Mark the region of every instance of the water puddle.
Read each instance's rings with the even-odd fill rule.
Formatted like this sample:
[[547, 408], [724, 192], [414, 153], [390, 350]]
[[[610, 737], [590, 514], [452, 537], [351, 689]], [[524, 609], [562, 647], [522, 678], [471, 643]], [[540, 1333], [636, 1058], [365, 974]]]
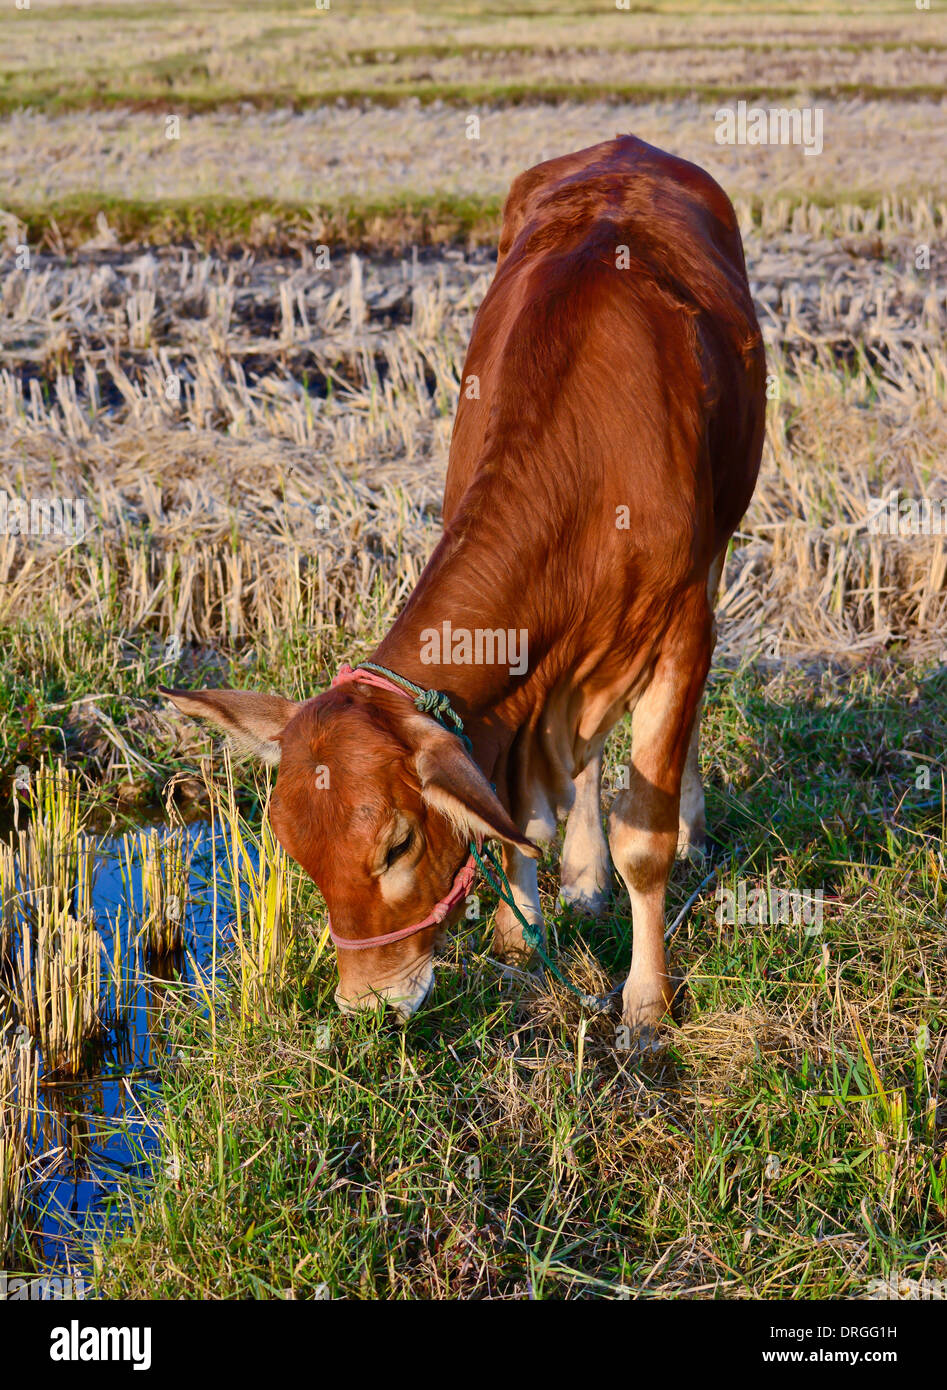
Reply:
[[[41, 1174], [31, 1191], [31, 1205], [42, 1214], [34, 1232], [33, 1249], [39, 1262], [54, 1269], [86, 1260], [87, 1249], [111, 1208], [117, 1177], [141, 1167], [143, 1158], [156, 1144], [150, 1117], [154, 1107], [156, 1054], [168, 1046], [163, 1021], [165, 981], [193, 982], [195, 967], [207, 979], [213, 956], [214, 911], [207, 885], [214, 866], [210, 824], [198, 822], [180, 831], [190, 863], [190, 890], [183, 909], [184, 948], [164, 957], [154, 957], [136, 935], [135, 917], [128, 912], [124, 842], [107, 836], [97, 843], [92, 894], [94, 915], [106, 952], [113, 952], [115, 926], [121, 935], [123, 1011], [95, 1041], [96, 1064], [92, 1075], [46, 1079], [40, 1065], [34, 1156]], [[141, 865], [132, 864], [134, 893], [141, 892]]]

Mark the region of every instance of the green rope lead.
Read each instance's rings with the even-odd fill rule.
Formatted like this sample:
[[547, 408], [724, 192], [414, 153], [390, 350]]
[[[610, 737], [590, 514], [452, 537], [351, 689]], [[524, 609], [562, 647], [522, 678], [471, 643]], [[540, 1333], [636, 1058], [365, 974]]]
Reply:
[[502, 866], [491, 847], [484, 845], [484, 851], [503, 886], [495, 880], [484, 861], [476, 844], [473, 840], [470, 844], [471, 853], [488, 883], [513, 912], [521, 927], [524, 941], [529, 948], [535, 952], [543, 964], [580, 1002], [583, 1007], [598, 1012], [608, 1009], [614, 996], [620, 991], [622, 985], [604, 995], [587, 994], [576, 988], [563, 974], [557, 965], [545, 951], [543, 943], [544, 932], [541, 925], [528, 922], [516, 904], [508, 879]]

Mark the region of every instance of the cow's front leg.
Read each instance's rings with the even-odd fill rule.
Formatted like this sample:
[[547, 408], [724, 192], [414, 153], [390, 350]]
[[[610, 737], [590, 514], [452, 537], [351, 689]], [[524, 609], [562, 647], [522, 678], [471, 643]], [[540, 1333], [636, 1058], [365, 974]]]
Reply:
[[601, 797], [602, 750], [601, 744], [586, 767], [574, 780], [575, 798], [568, 817], [561, 860], [560, 897], [567, 906], [594, 916], [600, 916], [610, 896], [612, 865], [602, 823]]
[[695, 598], [657, 660], [652, 679], [636, 705], [633, 716], [630, 787], [616, 798], [609, 817], [609, 838], [613, 859], [628, 889], [632, 907], [633, 947], [631, 967], [623, 992], [623, 1022], [637, 1032], [650, 1029], [671, 1007], [673, 993], [664, 949], [664, 918], [666, 887], [677, 844], [681, 781], [691, 730], [709, 664], [710, 636], [709, 610]]
[[[502, 861], [514, 901], [525, 919], [532, 925], [544, 926], [538, 887], [537, 863], [510, 846], [502, 845]], [[501, 900], [496, 913], [494, 925], [494, 951], [500, 957], [515, 963], [529, 959], [530, 949], [524, 938], [522, 925], [508, 905]]]

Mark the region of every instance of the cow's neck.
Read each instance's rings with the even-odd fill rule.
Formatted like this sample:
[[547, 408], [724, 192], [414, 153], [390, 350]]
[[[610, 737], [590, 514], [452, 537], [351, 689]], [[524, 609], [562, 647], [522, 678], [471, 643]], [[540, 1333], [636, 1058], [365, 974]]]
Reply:
[[[539, 632], [531, 617], [535, 599], [511, 541], [501, 534], [479, 538], [456, 524], [442, 537], [403, 612], [370, 658], [421, 686], [448, 693], [476, 747], [481, 744], [488, 758], [513, 736], [518, 719], [512, 716], [511, 706], [529, 705], [526, 689], [538, 652]], [[491, 650], [486, 634], [502, 632], [507, 650]], [[526, 672], [517, 674], [526, 654], [529, 658]]]

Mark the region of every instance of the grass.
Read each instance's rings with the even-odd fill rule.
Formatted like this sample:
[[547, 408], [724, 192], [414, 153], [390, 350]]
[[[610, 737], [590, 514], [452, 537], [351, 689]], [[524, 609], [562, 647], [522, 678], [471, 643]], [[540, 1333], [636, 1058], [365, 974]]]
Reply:
[[455, 242], [476, 245], [495, 244], [501, 219], [502, 201], [496, 196], [428, 195], [407, 193], [397, 198], [334, 203], [280, 201], [269, 198], [135, 199], [80, 192], [61, 199], [44, 200], [41, 205], [29, 205], [10, 199], [3, 209], [20, 224], [29, 245], [76, 248], [94, 238], [103, 221], [119, 243], [144, 242], [154, 246], [189, 244], [226, 253], [249, 245], [284, 250], [316, 235], [332, 247], [375, 251], [387, 247], [393, 250]]
[[[189, 245], [202, 251], [230, 255], [247, 248], [285, 255], [317, 240], [337, 252], [353, 250], [372, 255], [409, 252], [416, 247], [441, 247], [452, 242], [470, 249], [496, 245], [502, 218], [502, 199], [492, 195], [431, 195], [407, 192], [388, 199], [347, 199], [344, 203], [290, 202], [262, 198], [134, 199], [96, 193], [78, 193], [32, 205], [9, 199], [4, 210], [16, 225], [16, 236], [28, 245], [64, 255], [88, 249], [99, 237], [123, 245], [139, 243], [154, 247]], [[738, 200], [745, 228], [811, 231], [836, 237], [866, 229], [897, 235], [916, 223], [940, 231], [945, 221], [945, 203], [909, 192], [893, 198], [875, 190], [853, 188], [824, 194], [788, 194], [776, 199], [757, 196]]]
[[[42, 762], [32, 770], [19, 767], [14, 790], [14, 832], [0, 842], [0, 1258], [23, 1248], [29, 1213], [36, 1214], [38, 1186], [67, 1153], [75, 1162], [74, 1181], [83, 1177], [82, 1125], [72, 1120], [50, 1141], [48, 1122], [57, 1109], [47, 1087], [73, 1086], [99, 1067], [106, 1036], [125, 1028], [133, 975], [139, 967], [134, 941], [127, 951], [117, 918], [110, 924], [95, 919], [92, 888], [96, 867], [96, 839], [87, 832], [93, 807], [74, 768]], [[146, 900], [152, 907], [147, 926], [155, 929], [154, 857], [149, 843], [125, 843], [126, 862], [146, 883]], [[43, 1108], [38, 1107], [38, 1088], [42, 1088]], [[26, 827], [17, 824], [26, 815]]]
[[123, 842], [123, 877], [127, 905], [134, 911], [136, 875], [140, 882], [141, 909], [137, 915], [137, 935], [143, 940], [147, 951], [154, 956], [168, 956], [181, 951], [184, 945], [184, 920], [188, 900], [191, 852], [179, 830], [163, 833], [154, 828], [125, 836]]
[[242, 1027], [258, 1023], [268, 1015], [285, 986], [290, 935], [298, 920], [297, 901], [299, 881], [267, 821], [268, 795], [262, 798], [263, 823], [256, 834], [248, 826], [239, 807], [231, 760], [226, 758], [223, 793], [219, 795], [208, 785], [213, 822], [220, 826], [223, 843], [223, 874], [230, 887], [229, 899], [234, 903], [233, 935], [237, 957], [236, 968], [239, 979], [239, 1016]]
[[[138, 1182], [122, 1184], [122, 1218], [97, 1255], [99, 1293], [125, 1297], [859, 1297], [874, 1277], [941, 1278], [947, 1273], [943, 1075], [947, 992], [944, 749], [947, 745], [947, 678], [943, 668], [911, 667], [873, 655], [867, 662], [716, 669], [706, 713], [703, 761], [722, 884], [822, 890], [826, 915], [817, 935], [796, 923], [726, 924], [709, 889], [675, 938], [671, 957], [685, 992], [662, 1059], [643, 1069], [622, 1049], [617, 1019], [584, 1017], [559, 987], [502, 975], [488, 954], [490, 897], [439, 965], [436, 994], [406, 1032], [383, 1017], [343, 1019], [333, 1007], [334, 970], [321, 899], [259, 828], [265, 788], [244, 787], [253, 820], [244, 821], [231, 775], [212, 777], [205, 801], [226, 837], [213, 879], [241, 883], [248, 895], [228, 964], [230, 981], [206, 986], [203, 1013], [182, 1000], [161, 1053], [160, 1145]], [[545, 863], [540, 885], [563, 965], [582, 988], [601, 991], [628, 966], [631, 921], [621, 891], [607, 920], [585, 925], [555, 910], [555, 866]], [[263, 687], [295, 665], [305, 686], [315, 659], [306, 630], [286, 633]], [[630, 751], [625, 727], [610, 742], [606, 783], [613, 787]], [[690, 893], [697, 873], [679, 865], [672, 886], [668, 919]], [[334, 663], [335, 637], [316, 649], [327, 671]]]
[[9, 1022], [4, 1022], [0, 1035], [0, 1255], [9, 1252], [19, 1227], [21, 1212], [26, 1203], [33, 1163], [29, 1137], [34, 1128], [37, 1105], [37, 1053], [32, 1047], [23, 1045], [21, 1038], [16, 1037]]
[[29, 807], [29, 825], [7, 842], [0, 841], [0, 883], [4, 891], [3, 911], [8, 947], [6, 962], [12, 982], [0, 988], [3, 1015], [11, 1014], [41, 1049], [47, 1077], [75, 1075], [85, 1069], [89, 1046], [103, 1030], [105, 1001], [103, 988], [102, 943], [92, 919], [93, 842], [85, 832], [80, 782], [73, 768], [41, 763], [31, 777], [26, 769], [18, 773], [13, 811], [17, 814], [21, 798]]
[[[62, 112], [16, 111], [0, 124], [0, 179], [3, 183], [6, 239], [14, 245], [12, 214], [41, 216], [47, 207], [62, 216], [65, 237], [74, 218], [95, 238], [97, 211], [139, 219], [137, 208], [153, 204], [156, 228], [166, 220], [188, 238], [215, 232], [214, 219], [236, 219], [235, 234], [248, 219], [251, 244], [257, 240], [254, 218], [266, 222], [268, 201], [277, 222], [308, 213], [300, 240], [310, 242], [357, 234], [362, 223], [371, 237], [376, 217], [384, 230], [415, 209], [436, 226], [438, 214], [446, 215], [445, 238], [501, 203], [518, 171], [565, 148], [579, 149], [619, 132], [630, 132], [701, 164], [738, 200], [839, 203], [854, 194], [878, 202], [891, 197], [944, 197], [943, 173], [936, 156], [946, 117], [938, 100], [822, 100], [824, 144], [819, 158], [807, 158], [796, 145], [753, 148], [716, 142], [718, 99], [586, 101], [567, 95], [553, 110], [544, 101], [527, 100], [515, 109], [401, 101], [390, 107], [333, 105], [294, 111], [286, 101], [275, 111], [248, 109], [179, 113], [180, 127], [168, 139], [167, 109]], [[867, 165], [860, 153], [865, 139], [877, 143], [877, 157]], [[479, 119], [479, 138], [467, 138], [470, 115]]]
[[101, 941], [93, 925], [59, 908], [50, 890], [40, 890], [36, 895], [30, 920], [23, 924], [17, 974], [20, 991], [17, 1013], [43, 1053], [48, 1075], [78, 1075], [86, 1068], [89, 1046], [104, 1030]]
[[[90, 1161], [105, 1165], [94, 1181], [107, 1189], [110, 1133], [116, 1111], [95, 1086], [134, 1076], [133, 1059], [146, 1058], [166, 1041], [161, 1026], [165, 987], [188, 967], [199, 1000], [215, 983], [217, 937], [207, 962], [195, 960], [193, 940], [184, 920], [193, 893], [209, 904], [217, 933], [235, 945], [241, 1020], [252, 1023], [268, 1013], [284, 984], [290, 923], [295, 921], [297, 883], [267, 826], [258, 840], [245, 823], [228, 763], [223, 796], [215, 789], [210, 839], [214, 850], [206, 884], [192, 864], [195, 842], [181, 826], [128, 833], [106, 848], [81, 828], [101, 815], [72, 768], [42, 764], [29, 779], [19, 770], [19, 793], [30, 816], [28, 825], [0, 844], [0, 1255], [29, 1264], [43, 1258], [35, 1241], [62, 1182], [80, 1185], [90, 1180]], [[116, 911], [93, 901], [92, 880], [102, 852], [117, 857], [124, 892]], [[148, 1039], [135, 1035], [147, 1012]]]
[[[942, 1072], [947, 1052], [943, 912], [947, 894], [942, 767], [935, 795], [916, 793], [908, 751], [922, 720], [939, 755], [947, 725], [947, 682], [942, 672], [918, 683], [897, 670], [849, 678], [774, 675], [748, 669], [713, 684], [706, 738], [712, 824], [735, 877], [824, 886], [827, 915], [817, 936], [792, 925], [720, 925], [713, 894], [705, 894], [673, 946], [673, 960], [685, 983], [682, 1017], [667, 1029], [668, 1051], [651, 1069], [632, 1065], [613, 1018], [584, 1018], [556, 984], [504, 979], [485, 952], [489, 918], [460, 934], [439, 966], [435, 996], [405, 1032], [383, 1015], [346, 1019], [333, 1010], [334, 961], [323, 949], [324, 910], [305, 884], [285, 978], [264, 1016], [250, 1020], [240, 1006], [239, 982], [219, 994], [209, 1017], [182, 1008], [174, 1023], [174, 1050], [183, 1060], [167, 1078], [160, 1150], [144, 1185], [126, 1185], [127, 1227], [103, 1247], [98, 1290], [108, 1297], [556, 1298], [633, 1296], [798, 1299], [863, 1296], [868, 1281], [896, 1268], [906, 1277], [944, 1277], [947, 1168]], [[573, 976], [598, 987], [628, 962], [628, 913], [619, 903], [610, 921], [586, 927], [558, 916], [559, 949]], [[548, 915], [554, 917], [555, 878], [548, 865], [540, 877]], [[681, 866], [671, 895], [683, 900], [691, 878]], [[613, 770], [623, 755], [621, 736], [610, 751]]]

